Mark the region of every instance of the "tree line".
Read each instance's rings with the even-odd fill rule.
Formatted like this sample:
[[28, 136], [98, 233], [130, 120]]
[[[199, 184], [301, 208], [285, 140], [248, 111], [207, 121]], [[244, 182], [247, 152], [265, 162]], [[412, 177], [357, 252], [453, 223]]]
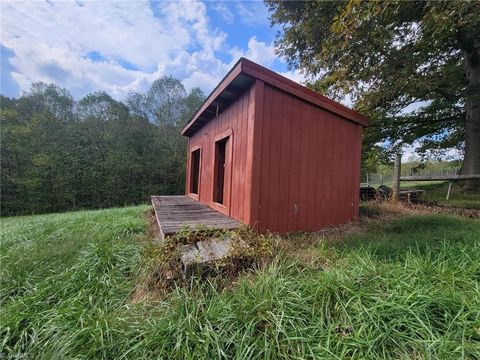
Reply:
[[94, 92], [76, 101], [68, 91], [53, 84], [35, 83], [18, 98], [0, 97], [1, 135], [1, 216], [20, 214], [55, 212], [71, 210], [100, 208], [147, 202], [151, 194], [181, 194], [184, 190], [186, 141], [180, 134], [180, 129], [204, 100], [204, 93], [198, 88], [187, 91], [179, 80], [172, 77], [163, 77], [153, 82], [149, 90], [143, 93], [130, 93], [124, 101], [117, 101], [105, 92]]

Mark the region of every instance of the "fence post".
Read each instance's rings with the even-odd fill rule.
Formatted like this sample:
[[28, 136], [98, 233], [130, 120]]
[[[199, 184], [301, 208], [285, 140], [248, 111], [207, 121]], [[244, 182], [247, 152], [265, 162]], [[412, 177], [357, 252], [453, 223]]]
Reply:
[[401, 165], [401, 152], [398, 150], [396, 153], [395, 158], [393, 176], [393, 187], [392, 200], [395, 202], [399, 200], [400, 186]]
[[449, 200], [450, 195], [451, 191], [452, 181], [450, 181], [449, 184], [447, 193], [446, 198], [446, 200]]

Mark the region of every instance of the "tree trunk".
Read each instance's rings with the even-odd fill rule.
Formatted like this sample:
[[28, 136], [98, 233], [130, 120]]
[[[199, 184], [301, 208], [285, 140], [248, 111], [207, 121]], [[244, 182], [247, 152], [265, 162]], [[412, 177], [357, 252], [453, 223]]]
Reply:
[[466, 117], [465, 128], [465, 152], [464, 159], [461, 170], [461, 174], [480, 174], [480, 39], [475, 39], [472, 46], [468, 50], [464, 50], [467, 86], [465, 100]]
[[400, 198], [400, 187], [401, 165], [401, 160], [402, 156], [400, 150], [397, 150], [395, 157], [393, 176], [392, 197], [392, 201], [394, 202], [398, 202]]

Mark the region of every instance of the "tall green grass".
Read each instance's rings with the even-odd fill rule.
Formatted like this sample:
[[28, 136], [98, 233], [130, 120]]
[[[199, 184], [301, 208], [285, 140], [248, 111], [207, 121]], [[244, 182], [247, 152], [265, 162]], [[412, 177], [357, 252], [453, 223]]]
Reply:
[[471, 189], [466, 190], [460, 182], [452, 182], [452, 185], [449, 200], [446, 200], [446, 196], [448, 191], [449, 182], [445, 181], [441, 182], [437, 181], [428, 181], [426, 182], [402, 182], [401, 185], [404, 188], [424, 190], [424, 192], [421, 197], [421, 200], [436, 203], [443, 206], [480, 210], [480, 181], [475, 181]]
[[405, 217], [388, 223], [372, 223], [366, 230], [350, 236], [342, 243], [322, 241], [311, 247], [312, 258], [328, 259], [324, 266], [314, 266], [294, 259], [287, 253], [278, 255], [270, 265], [244, 276], [229, 288], [220, 291], [214, 282], [198, 283], [193, 280], [189, 287], [176, 289], [163, 301], [134, 304], [130, 301], [136, 276], [140, 270], [143, 245], [139, 240], [145, 230], [142, 214], [146, 207], [119, 209], [2, 219], [1, 353], [7, 358], [143, 359], [150, 358], [206, 359], [223, 358], [259, 359], [358, 358], [364, 359], [399, 358], [439, 359], [480, 358], [480, 224], [478, 220], [437, 215]]

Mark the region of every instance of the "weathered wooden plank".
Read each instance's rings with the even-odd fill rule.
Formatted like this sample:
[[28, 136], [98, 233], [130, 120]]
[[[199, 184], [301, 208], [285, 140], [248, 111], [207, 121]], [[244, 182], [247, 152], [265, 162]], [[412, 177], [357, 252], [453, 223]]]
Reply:
[[470, 175], [443, 175], [421, 176], [402, 176], [400, 177], [400, 181], [433, 181], [462, 180], [479, 180], [480, 178], [480, 174], [472, 174]]
[[222, 214], [215, 210], [186, 196], [152, 196], [151, 201], [154, 208], [156, 217], [160, 230], [161, 236], [170, 235], [174, 234], [186, 226], [193, 229], [200, 225], [211, 227], [217, 229], [233, 229], [240, 226], [239, 222]]

